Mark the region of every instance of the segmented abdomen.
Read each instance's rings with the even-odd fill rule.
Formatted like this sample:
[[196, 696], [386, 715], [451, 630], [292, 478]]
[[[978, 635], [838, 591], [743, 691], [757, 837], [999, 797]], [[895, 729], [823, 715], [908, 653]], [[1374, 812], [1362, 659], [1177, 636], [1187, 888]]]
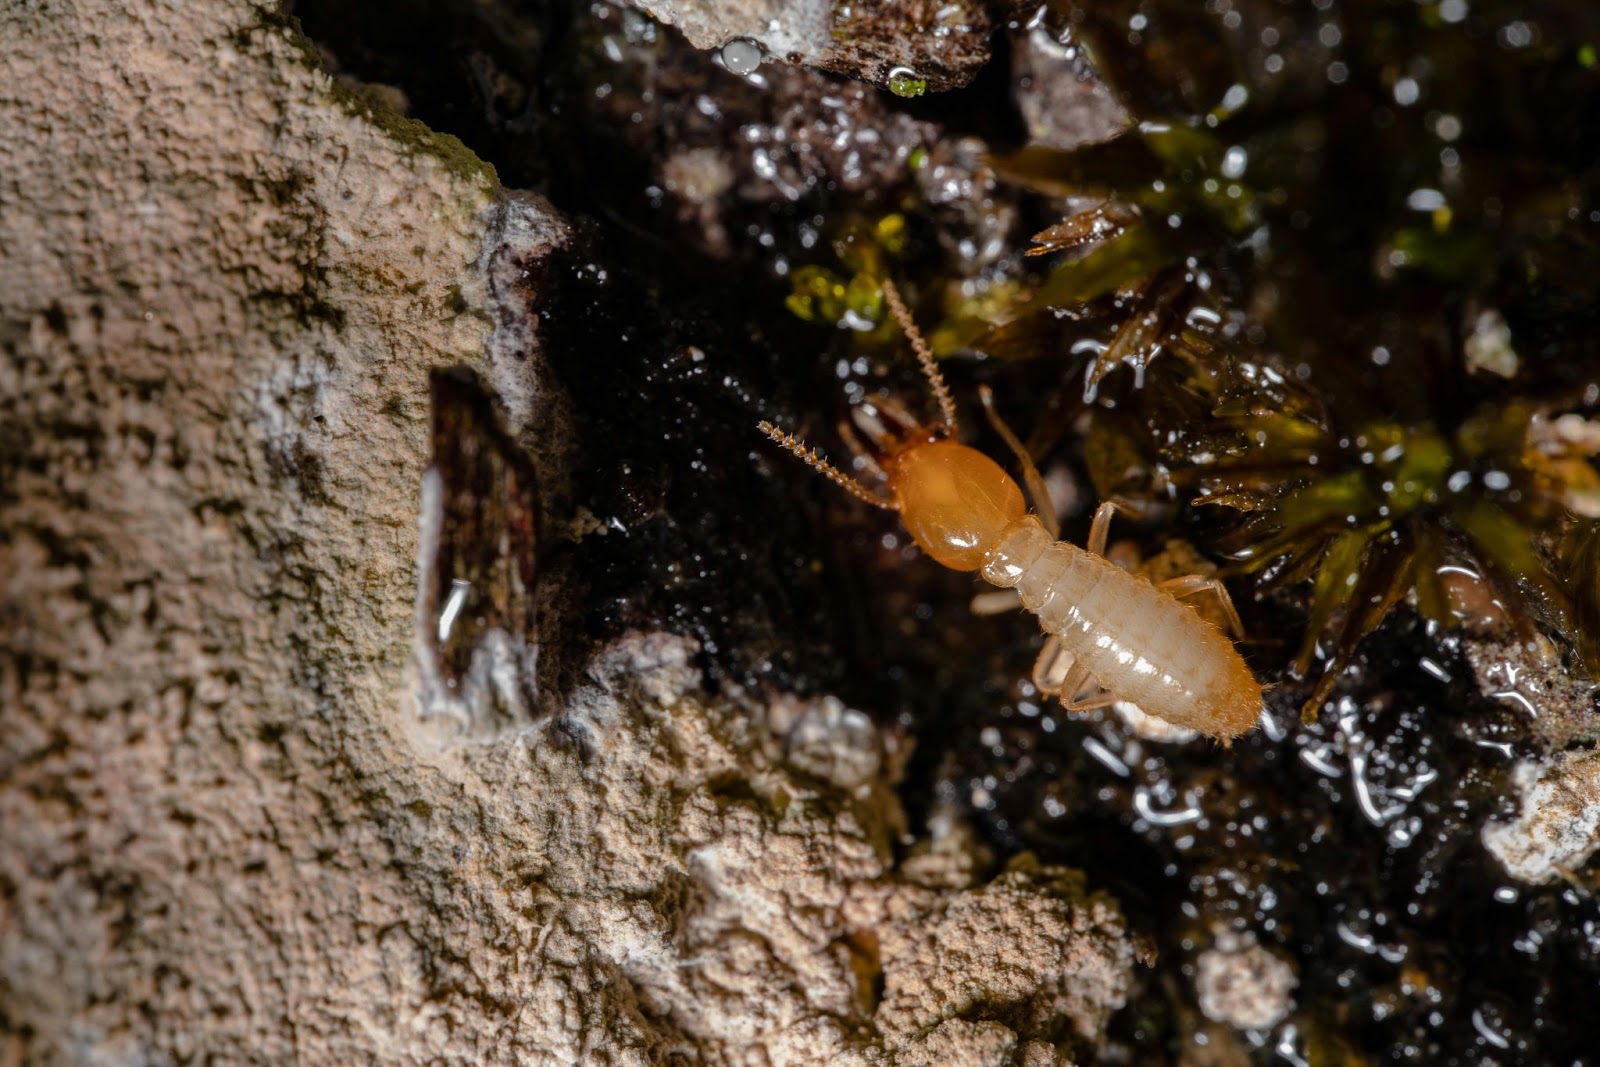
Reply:
[[1017, 588], [1023, 603], [1106, 690], [1169, 722], [1221, 737], [1234, 737], [1256, 726], [1261, 708], [1261, 688], [1229, 639], [1187, 605], [1156, 589], [1151, 583], [1067, 542], [1056, 542], [1031, 514], [1010, 524], [982, 569], [983, 576], [997, 586]]

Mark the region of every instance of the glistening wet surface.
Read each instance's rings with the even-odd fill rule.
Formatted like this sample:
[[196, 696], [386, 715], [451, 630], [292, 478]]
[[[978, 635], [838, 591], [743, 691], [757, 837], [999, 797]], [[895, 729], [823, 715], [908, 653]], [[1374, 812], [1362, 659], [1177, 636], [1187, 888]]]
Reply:
[[[1600, 918], [1592, 862], [1533, 885], [1513, 878], [1483, 844], [1485, 824], [1515, 824], [1520, 762], [1589, 750], [1600, 733], [1583, 665], [1593, 635], [1593, 416], [1600, 397], [1600, 109], [1594, 21], [1574, 5], [1530, 3], [1099, 4], [1070, 26], [1045, 9], [996, 34], [996, 56], [968, 89], [919, 96], [914, 68], [883, 90], [794, 68], [735, 37], [708, 54], [622, 6], [411, 3], [296, 3], [306, 31], [349, 77], [400, 89], [411, 116], [461, 138], [513, 187], [540, 190], [576, 223], [573, 243], [533, 284], [547, 356], [577, 412], [582, 457], [572, 490], [592, 532], [541, 554], [540, 564], [581, 576], [579, 622], [588, 640], [655, 626], [695, 635], [713, 680], [834, 692], [917, 742], [903, 794], [917, 826], [936, 808], [966, 814], [1000, 861], [1024, 849], [1077, 868], [1119, 897], [1154, 956], [1100, 1063], [1596, 1063], [1588, 1016], [1600, 993]], [[1078, 543], [1097, 500], [1116, 493], [1143, 506], [1112, 533], [1149, 557], [1177, 538], [1228, 575], [1251, 639], [1242, 650], [1270, 691], [1263, 727], [1232, 745], [1144, 736], [1120, 710], [1068, 716], [1026, 681], [1040, 637], [1027, 616], [973, 614], [974, 581], [921, 559], [891, 515], [868, 510], [763, 442], [753, 426], [769, 417], [846, 457], [834, 427], [852, 402], [891, 393], [926, 414], [928, 397], [877, 294], [884, 276], [903, 286], [961, 401], [968, 441], [1005, 457], [970, 400], [983, 382], [1032, 448]], [[1075, 151], [1110, 99], [1084, 63], [1086, 41], [1143, 125], [1105, 150]], [[1189, 500], [1246, 493], [1271, 523]], [[1025, 257], [1032, 235], [1055, 228], [1050, 256]], [[1042, 161], [1007, 156], [1030, 142], [1064, 153]], [[1542, 634], [1546, 658], [1517, 647]]]

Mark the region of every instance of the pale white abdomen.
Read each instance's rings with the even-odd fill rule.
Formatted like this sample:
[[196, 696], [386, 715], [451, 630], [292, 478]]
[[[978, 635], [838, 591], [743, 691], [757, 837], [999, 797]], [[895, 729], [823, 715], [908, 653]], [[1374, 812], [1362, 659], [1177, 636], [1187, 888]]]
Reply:
[[1036, 518], [1030, 515], [1012, 522], [988, 556], [981, 573], [996, 586], [1016, 588], [1026, 608], [1038, 616], [1044, 630], [1059, 637], [1064, 648], [1108, 691], [1169, 722], [1226, 739], [1255, 727], [1261, 708], [1261, 688], [1231, 641], [1190, 607], [1145, 580], [1071, 544], [1054, 541]]

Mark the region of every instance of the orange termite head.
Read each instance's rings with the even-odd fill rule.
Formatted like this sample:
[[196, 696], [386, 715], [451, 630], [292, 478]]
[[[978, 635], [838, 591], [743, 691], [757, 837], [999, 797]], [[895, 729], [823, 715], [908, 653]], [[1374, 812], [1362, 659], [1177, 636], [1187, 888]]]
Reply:
[[886, 500], [827, 463], [816, 452], [767, 421], [760, 424], [763, 432], [834, 482], [868, 503], [898, 511], [914, 542], [937, 562], [956, 570], [975, 570], [982, 566], [987, 552], [998, 544], [1005, 527], [1027, 512], [1021, 489], [1001, 467], [985, 455], [954, 440], [956, 421], [954, 403], [932, 356], [892, 283], [885, 281], [884, 294], [889, 307], [907, 335], [941, 409], [941, 424], [930, 428], [893, 402], [863, 405], [855, 414], [862, 431], [871, 439], [875, 465], [882, 470], [890, 496]]
[[1021, 488], [1001, 467], [981, 452], [949, 439], [935, 438], [906, 446], [882, 461], [889, 488], [904, 525], [919, 548], [941, 564], [961, 572], [979, 569], [992, 549], [997, 547], [1006, 528], [1027, 512]]

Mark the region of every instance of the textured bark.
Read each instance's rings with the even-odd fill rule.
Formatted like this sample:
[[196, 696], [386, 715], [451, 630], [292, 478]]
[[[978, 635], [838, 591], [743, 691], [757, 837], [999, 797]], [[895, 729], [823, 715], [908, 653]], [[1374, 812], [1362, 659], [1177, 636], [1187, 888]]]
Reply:
[[[274, 9], [237, 0], [11, 4], [0, 17], [0, 758], [0, 1063], [646, 1063], [1052, 1062], [1098, 1034], [1127, 991], [1132, 953], [1115, 906], [1069, 873], [1020, 865], [987, 887], [968, 887], [956, 837], [896, 873], [888, 847], [900, 830], [886, 742], [864, 717], [828, 700], [767, 706], [703, 693], [685, 640], [641, 634], [607, 650], [563, 708], [540, 707], [523, 672], [536, 652], [527, 599], [510, 598], [468, 651], [436, 640], [449, 490], [430, 472], [429, 376], [465, 364], [490, 385], [512, 439], [553, 468], [561, 456], [559, 403], [542, 379], [521, 268], [564, 239], [561, 224], [534, 199], [509, 196], [461, 145], [343, 100]], [[517, 566], [482, 571], [500, 582], [523, 581]]]

